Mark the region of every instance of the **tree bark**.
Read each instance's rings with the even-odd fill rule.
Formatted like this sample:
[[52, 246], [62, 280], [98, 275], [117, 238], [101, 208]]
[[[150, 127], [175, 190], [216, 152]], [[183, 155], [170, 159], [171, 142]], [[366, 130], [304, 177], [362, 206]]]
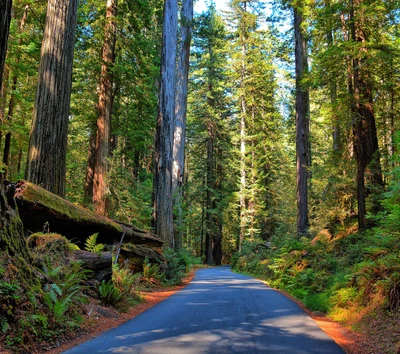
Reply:
[[[240, 187], [239, 196], [240, 218], [240, 232], [238, 249], [240, 251], [245, 238], [247, 227], [246, 193], [246, 122], [247, 108], [244, 94], [242, 92], [240, 99], [241, 110], [240, 115]], [[244, 91], [246, 68], [247, 45], [246, 40], [246, 33], [240, 32], [241, 40], [241, 69], [240, 88]], [[244, 2], [244, 12], [247, 12], [247, 2]]]
[[175, 111], [174, 130], [173, 153], [172, 188], [174, 203], [178, 211], [175, 235], [175, 248], [182, 248], [182, 237], [181, 233], [182, 215], [182, 189], [184, 181], [185, 153], [186, 127], [187, 98], [188, 94], [188, 81], [190, 53], [191, 35], [191, 31], [193, 19], [193, 0], [183, 0], [182, 3], [180, 25], [180, 37], [179, 60], [177, 70], [177, 77], [175, 99]]
[[164, 4], [164, 13], [162, 43], [161, 66], [161, 81], [159, 97], [157, 126], [156, 131], [154, 169], [154, 184], [153, 215], [155, 232], [164, 242], [164, 247], [174, 247], [173, 220], [172, 195], [172, 169], [173, 147], [174, 124], [175, 102], [175, 77], [177, 34], [177, 12], [178, 4], [177, 0], [166, 0]]
[[[335, 160], [337, 161], [340, 156], [339, 156], [341, 149], [341, 133], [339, 117], [335, 110], [335, 106], [337, 102], [337, 80], [334, 74], [330, 79], [329, 87], [330, 91], [330, 96], [332, 116], [332, 124], [333, 130], [332, 139], [333, 143], [332, 146]], [[332, 24], [329, 23], [326, 34], [327, 36], [327, 44], [329, 48], [332, 48], [334, 44]], [[331, 4], [330, 0], [325, 0], [325, 6], [330, 8]]]
[[206, 200], [206, 238], [205, 242], [206, 264], [210, 265], [214, 265], [213, 252], [213, 216], [212, 212], [213, 206], [213, 198], [212, 198], [214, 183], [214, 173], [213, 169], [214, 159], [214, 136], [212, 123], [208, 121], [207, 126], [208, 135], [207, 142], [207, 176], [206, 181], [207, 185]]
[[94, 175], [94, 171], [96, 158], [96, 134], [94, 126], [91, 130], [89, 139], [88, 158], [87, 166], [86, 170], [84, 192], [85, 198], [88, 202], [92, 202], [93, 200]]
[[6, 56], [8, 39], [10, 22], [11, 20], [11, 16], [12, 0], [1, 0], [0, 3], [0, 89], [2, 86], [2, 81], [4, 65], [5, 60]]
[[[383, 180], [380, 162], [380, 156], [373, 104], [372, 86], [369, 78], [370, 74], [363, 58], [367, 53], [367, 48], [362, 44], [368, 41], [363, 26], [364, 16], [361, 12], [361, 0], [352, 0], [350, 7], [350, 18], [351, 38], [354, 43], [360, 43], [362, 55], [353, 57], [353, 77], [354, 83], [353, 116], [353, 126], [354, 146], [357, 165], [357, 189], [358, 211], [358, 224], [360, 232], [368, 228], [366, 214], [367, 216], [366, 198], [369, 193], [372, 199], [372, 206], [371, 211], [374, 215], [380, 210], [379, 195], [383, 186]], [[372, 186], [372, 190], [367, 191], [365, 185], [365, 180], [366, 174]]]
[[308, 89], [302, 80], [303, 80], [308, 71], [308, 67], [307, 42], [304, 36], [302, 27], [303, 21], [302, 7], [294, 7], [295, 52], [296, 70], [296, 145], [297, 167], [297, 232], [298, 236], [307, 235], [309, 223], [308, 218], [308, 188], [310, 155], [309, 136], [309, 93]]
[[107, 206], [108, 184], [106, 179], [108, 170], [108, 160], [110, 153], [111, 125], [111, 120], [113, 101], [113, 74], [112, 70], [115, 60], [116, 30], [117, 0], [107, 0], [105, 36], [103, 47], [102, 58], [103, 62], [101, 70], [100, 87], [97, 124], [96, 149], [95, 158], [93, 192], [93, 200], [96, 212], [102, 215], [107, 215]]
[[[18, 78], [18, 74], [17, 69], [13, 69], [15, 70], [13, 77], [13, 82], [11, 88], [11, 96], [9, 101], [8, 110], [8, 114], [7, 118], [8, 122], [11, 122], [13, 118], [15, 105], [16, 101], [15, 92], [17, 89]], [[0, 180], [3, 180], [7, 178], [9, 167], [9, 162], [11, 146], [11, 130], [6, 135], [5, 140], [3, 158], [3, 163], [5, 169], [1, 176]], [[20, 26], [19, 27], [21, 35], [24, 29], [27, 18], [28, 13], [29, 5], [25, 5], [24, 13], [20, 22]], [[15, 66], [17, 67], [20, 61], [20, 50], [18, 50], [16, 60]], [[19, 42], [19, 46], [23, 45], [22, 44], [22, 40], [20, 37]]]
[[9, 184], [3, 188], [3, 185], [0, 189], [0, 221], [1, 225], [0, 230], [0, 250], [5, 251], [11, 256], [16, 256], [24, 258], [29, 263], [30, 256], [24, 235], [23, 225], [19, 216], [14, 197], [15, 185]]
[[100, 253], [90, 252], [83, 250], [77, 250], [72, 253], [73, 259], [79, 261], [83, 262], [84, 268], [93, 271], [89, 275], [89, 279], [94, 279], [100, 282], [103, 280], [108, 281], [112, 278], [112, 252], [102, 252]]
[[75, 37], [77, 10], [77, 0], [48, 0], [45, 30], [42, 44], [38, 83], [30, 137], [26, 175], [26, 179], [39, 185], [52, 192], [61, 196], [65, 195], [66, 173], [66, 162], [67, 140], [72, 74], [73, 56]]

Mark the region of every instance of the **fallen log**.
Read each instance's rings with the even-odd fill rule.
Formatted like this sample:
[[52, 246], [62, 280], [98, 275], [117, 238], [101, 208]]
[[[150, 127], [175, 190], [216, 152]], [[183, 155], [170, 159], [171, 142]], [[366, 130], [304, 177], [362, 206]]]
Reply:
[[107, 281], [111, 279], [112, 275], [112, 252], [107, 252], [95, 253], [82, 250], [77, 250], [73, 252], [72, 256], [74, 260], [78, 260], [83, 262], [85, 269], [90, 269], [93, 273], [89, 277], [90, 279], [94, 279], [100, 282], [103, 280]]
[[119, 244], [122, 236], [125, 231], [124, 242], [136, 245], [142, 245], [160, 255], [162, 254], [162, 247], [163, 241], [156, 235], [150, 232], [139, 229], [131, 225], [119, 222], [95, 213], [90, 210], [74, 204], [34, 184], [23, 180], [17, 182], [15, 192], [15, 197], [21, 219], [24, 225], [25, 232], [41, 232], [45, 226], [47, 232], [56, 232], [63, 235], [73, 242], [82, 247], [89, 236], [98, 232], [97, 242], [109, 245]]

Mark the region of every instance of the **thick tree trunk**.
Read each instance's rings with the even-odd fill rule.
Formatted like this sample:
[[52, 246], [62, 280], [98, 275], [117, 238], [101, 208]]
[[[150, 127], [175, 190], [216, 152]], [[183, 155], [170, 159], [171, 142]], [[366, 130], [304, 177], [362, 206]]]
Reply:
[[[354, 95], [353, 104], [353, 123], [354, 147], [357, 164], [357, 189], [358, 211], [358, 222], [359, 230], [364, 230], [368, 227], [366, 215], [367, 214], [366, 201], [367, 194], [370, 194], [372, 199], [372, 206], [371, 211], [374, 215], [380, 210], [379, 195], [383, 187], [383, 180], [380, 162], [380, 156], [379, 149], [373, 104], [372, 85], [369, 81], [369, 74], [363, 58], [367, 52], [367, 48], [362, 45], [361, 52], [363, 53], [362, 57], [353, 57], [353, 64]], [[366, 34], [363, 27], [363, 17], [361, 5], [361, 0], [352, 0], [350, 10], [350, 18], [351, 38], [353, 42], [362, 44], [367, 42]], [[372, 189], [368, 191], [365, 186], [365, 176], [369, 179]], [[356, 19], [355, 11], [359, 12]]]
[[113, 74], [112, 70], [115, 60], [116, 29], [117, 0], [107, 0], [105, 36], [102, 55], [103, 62], [101, 72], [97, 125], [96, 148], [95, 158], [93, 192], [93, 200], [96, 212], [102, 215], [107, 215], [107, 206], [108, 184], [106, 179], [108, 170], [108, 160], [110, 153], [111, 125], [111, 120], [113, 100]]
[[11, 20], [11, 16], [12, 0], [1, 0], [0, 3], [0, 87], [2, 87], [2, 81], [4, 64], [6, 56], [8, 39], [10, 22]]
[[182, 237], [181, 233], [182, 215], [182, 189], [184, 180], [186, 125], [187, 102], [188, 88], [189, 60], [190, 56], [191, 30], [193, 19], [193, 0], [183, 0], [182, 3], [180, 24], [180, 37], [179, 60], [177, 70], [177, 77], [175, 97], [175, 111], [174, 130], [173, 153], [172, 188], [174, 200], [174, 205], [178, 211], [175, 233], [175, 248], [182, 248]]
[[26, 175], [26, 179], [41, 186], [50, 191], [61, 196], [65, 195], [67, 138], [72, 78], [72, 72], [77, 10], [77, 0], [49, 0], [47, 9], [46, 24], [42, 43], [38, 85], [37, 90], [30, 137]]
[[161, 70], [161, 83], [159, 97], [158, 117], [157, 124], [155, 144], [154, 175], [154, 193], [153, 204], [154, 216], [153, 214], [155, 232], [164, 242], [164, 247], [174, 247], [173, 220], [172, 195], [172, 169], [173, 147], [175, 103], [175, 77], [177, 34], [177, 12], [178, 4], [177, 0], [166, 0], [164, 4], [164, 15], [162, 41]]
[[309, 223], [308, 218], [308, 188], [310, 155], [309, 136], [309, 92], [302, 81], [308, 71], [308, 66], [307, 43], [304, 37], [302, 26], [303, 22], [303, 16], [300, 9], [295, 7], [294, 12], [295, 46], [296, 74], [296, 144], [297, 166], [297, 232], [298, 236], [307, 235]]

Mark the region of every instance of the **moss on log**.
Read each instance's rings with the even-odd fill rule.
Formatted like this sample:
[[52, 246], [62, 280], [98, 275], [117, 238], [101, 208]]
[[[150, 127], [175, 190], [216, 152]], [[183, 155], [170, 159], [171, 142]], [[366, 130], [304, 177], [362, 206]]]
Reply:
[[24, 237], [23, 226], [17, 210], [14, 198], [14, 192], [13, 185], [8, 185], [0, 189], [0, 250], [4, 251], [11, 256], [20, 256], [28, 262], [30, 259], [30, 254]]
[[97, 241], [100, 243], [111, 244], [119, 243], [123, 233], [125, 232], [124, 241], [138, 245], [138, 243], [157, 250], [162, 248], [162, 240], [157, 236], [149, 232], [138, 229], [131, 225], [118, 222], [95, 213], [90, 210], [74, 204], [36, 185], [26, 181], [19, 181], [16, 185], [15, 195], [20, 215], [24, 225], [25, 231], [35, 232], [42, 231], [46, 222], [50, 230], [45, 231], [57, 232], [65, 236], [69, 239], [82, 245], [89, 236], [95, 233], [99, 233]]

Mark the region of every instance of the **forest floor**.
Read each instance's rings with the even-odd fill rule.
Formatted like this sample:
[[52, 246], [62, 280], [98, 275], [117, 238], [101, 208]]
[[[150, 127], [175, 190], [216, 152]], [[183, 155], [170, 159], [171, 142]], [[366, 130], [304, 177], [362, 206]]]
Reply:
[[[393, 338], [398, 338], [400, 333], [400, 311], [390, 316], [382, 316], [363, 324], [362, 328], [359, 332], [355, 332], [344, 326], [331, 320], [324, 315], [310, 311], [304, 307], [304, 305], [284, 292], [280, 292], [294, 301], [309, 314], [322, 330], [335, 341], [338, 345], [342, 347], [347, 354], [374, 354], [387, 353], [400, 354], [399, 342], [393, 344]], [[186, 286], [192, 281], [195, 271], [191, 271], [188, 276], [184, 278], [181, 285], [170, 287], [158, 287], [146, 289], [140, 293], [145, 298], [143, 302], [133, 307], [127, 313], [119, 313], [113, 309], [92, 304], [88, 305], [92, 309], [80, 331], [74, 333], [69, 337], [62, 338], [55, 346], [48, 346], [44, 345], [38, 349], [37, 353], [57, 354], [91, 339], [97, 337], [103, 333], [117, 327], [152, 307]], [[3, 351], [0, 344], [0, 354], [10, 354], [8, 351]]]

